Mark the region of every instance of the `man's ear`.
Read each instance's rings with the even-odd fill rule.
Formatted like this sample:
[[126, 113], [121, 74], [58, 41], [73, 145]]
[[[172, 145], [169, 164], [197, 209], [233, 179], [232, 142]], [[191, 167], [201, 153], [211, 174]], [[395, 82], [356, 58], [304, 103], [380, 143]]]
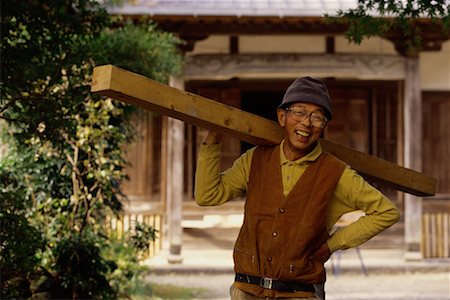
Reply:
[[283, 128], [285, 125], [285, 123], [286, 111], [281, 109], [278, 109], [277, 112], [278, 121], [279, 125]]

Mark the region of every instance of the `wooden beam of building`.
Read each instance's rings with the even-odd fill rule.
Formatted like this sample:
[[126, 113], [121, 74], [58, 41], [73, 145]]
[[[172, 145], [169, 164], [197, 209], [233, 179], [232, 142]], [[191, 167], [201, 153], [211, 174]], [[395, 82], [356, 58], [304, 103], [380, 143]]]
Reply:
[[[278, 144], [283, 138], [283, 131], [276, 122], [267, 119], [223, 104], [198, 95], [167, 86], [140, 75], [122, 69], [111, 65], [105, 65], [94, 68], [91, 91], [98, 94], [120, 100], [133, 105], [179, 119], [191, 124], [229, 135], [252, 144], [259, 145]], [[435, 195], [436, 179], [415, 171], [358, 151], [322, 139], [321, 143], [324, 149], [344, 161], [368, 179], [395, 189], [419, 196], [426, 196]]]

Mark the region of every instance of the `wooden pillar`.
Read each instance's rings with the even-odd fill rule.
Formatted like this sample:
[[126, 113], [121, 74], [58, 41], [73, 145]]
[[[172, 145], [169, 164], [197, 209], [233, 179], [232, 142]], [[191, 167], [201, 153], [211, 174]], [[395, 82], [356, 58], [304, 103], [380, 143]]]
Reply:
[[[417, 57], [415, 58], [406, 58], [405, 63], [405, 83], [404, 106], [404, 164], [406, 168], [413, 169], [420, 172], [422, 169], [422, 143], [423, 139], [422, 126], [422, 104], [419, 73], [419, 61]], [[420, 251], [421, 235], [422, 198], [409, 194], [405, 194], [404, 200], [405, 228], [405, 243], [406, 247], [405, 260], [415, 260], [423, 258]]]
[[168, 168], [169, 170], [168, 161], [168, 121], [169, 117], [165, 116], [162, 116], [161, 139], [161, 155], [160, 168], [161, 176], [160, 181], [161, 203], [161, 210], [163, 211], [162, 230], [160, 234], [161, 245], [164, 252], [168, 252], [169, 246], [169, 242], [167, 237], [169, 236], [168, 211], [169, 213], [168, 204], [167, 190], [168, 182]]
[[[168, 229], [169, 247], [168, 263], [181, 263], [183, 259], [181, 255], [182, 243], [182, 217], [183, 185], [183, 168], [184, 132], [184, 122], [169, 117], [168, 121], [167, 156], [167, 178], [166, 191], [167, 201], [166, 212]], [[179, 89], [184, 89], [183, 81], [177, 78], [171, 78], [170, 85]]]
[[186, 123], [187, 129], [186, 154], [185, 156], [186, 158], [186, 162], [185, 166], [187, 169], [185, 172], [186, 175], [187, 173], [185, 187], [186, 185], [186, 194], [188, 199], [192, 199], [193, 201], [193, 188], [194, 184], [192, 175], [194, 171], [194, 164], [196, 163], [196, 159], [194, 157], [194, 142], [195, 144], [194, 138], [195, 140], [194, 132], [195, 128], [193, 125], [187, 124]]

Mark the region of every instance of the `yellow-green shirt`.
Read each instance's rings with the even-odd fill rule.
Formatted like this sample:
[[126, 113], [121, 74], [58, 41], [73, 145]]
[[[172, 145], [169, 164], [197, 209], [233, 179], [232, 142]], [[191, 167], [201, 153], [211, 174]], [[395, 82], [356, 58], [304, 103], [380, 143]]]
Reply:
[[[349, 225], [338, 230], [329, 237], [327, 244], [331, 252], [341, 249], [345, 249], [358, 246], [392, 225], [399, 220], [400, 215], [396, 206], [385, 196], [367, 182], [351, 168], [347, 167], [344, 171], [333, 193], [327, 213], [326, 223], [329, 233], [342, 215], [349, 212], [361, 210], [365, 215]], [[221, 173], [220, 168], [220, 144], [201, 146], [197, 163], [195, 186], [195, 198], [198, 204], [206, 206], [220, 205], [232, 199], [246, 195], [252, 159], [255, 147], [249, 150], [243, 154], [236, 160], [231, 168]], [[294, 186], [309, 164], [317, 159], [322, 152], [321, 146], [319, 142], [313, 151], [307, 155], [295, 161], [289, 161], [280, 150], [280, 161], [284, 195], [286, 196]], [[284, 149], [282, 144], [280, 149]]]

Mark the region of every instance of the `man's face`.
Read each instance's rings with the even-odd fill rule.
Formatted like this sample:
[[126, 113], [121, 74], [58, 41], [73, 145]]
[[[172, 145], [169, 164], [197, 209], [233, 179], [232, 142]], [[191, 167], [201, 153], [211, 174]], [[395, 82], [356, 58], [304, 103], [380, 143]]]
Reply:
[[321, 135], [327, 123], [323, 109], [317, 105], [309, 103], [295, 103], [286, 109], [278, 109], [277, 113], [280, 126], [284, 129], [285, 141], [283, 149], [286, 157], [290, 160], [295, 160], [300, 158], [312, 151], [315, 145], [315, 143]]

